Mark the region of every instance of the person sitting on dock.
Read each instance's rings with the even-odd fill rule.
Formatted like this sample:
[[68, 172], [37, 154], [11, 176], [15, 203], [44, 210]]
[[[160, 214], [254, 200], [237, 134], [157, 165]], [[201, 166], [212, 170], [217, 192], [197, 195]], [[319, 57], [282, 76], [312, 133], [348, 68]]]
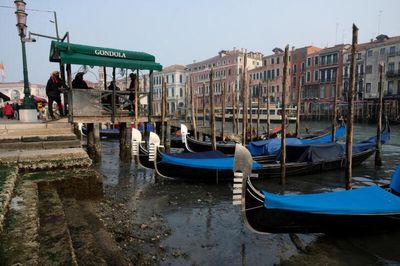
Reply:
[[48, 98], [48, 109], [50, 116], [53, 120], [56, 119], [53, 112], [53, 102], [56, 102], [58, 106], [60, 113], [61, 116], [63, 116], [63, 107], [61, 101], [60, 87], [62, 86], [62, 81], [59, 76], [59, 72], [57, 71], [53, 71], [47, 83], [46, 88], [46, 94]]
[[90, 88], [87, 84], [85, 80], [84, 82], [83, 75], [86, 73], [82, 72], [78, 72], [75, 76], [75, 78], [72, 82], [72, 87], [75, 89], [90, 89]]

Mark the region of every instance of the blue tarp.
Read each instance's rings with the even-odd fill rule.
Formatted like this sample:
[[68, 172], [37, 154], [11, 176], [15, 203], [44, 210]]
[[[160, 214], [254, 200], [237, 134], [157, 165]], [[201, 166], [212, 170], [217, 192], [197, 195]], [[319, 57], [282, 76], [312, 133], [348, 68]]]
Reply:
[[[281, 138], [275, 138], [273, 139], [257, 141], [249, 143], [248, 148], [252, 156], [256, 156], [269, 155], [276, 156], [280, 153], [281, 143]], [[330, 143], [332, 138], [332, 134], [327, 134], [322, 136], [308, 139], [294, 138], [286, 138], [286, 145], [298, 145], [302, 144], [325, 143]], [[336, 139], [339, 139], [345, 135], [346, 129], [345, 127], [339, 127], [336, 131]]]
[[316, 194], [296, 195], [279, 195], [270, 193], [263, 191], [265, 197], [264, 206], [269, 209], [280, 209], [292, 211], [338, 215], [360, 215], [389, 214], [400, 213], [400, 198], [397, 196], [377, 186], [368, 187], [344, 191], [334, 192], [329, 192]]
[[[213, 158], [207, 156], [212, 156], [212, 154], [217, 152], [200, 152], [198, 153], [193, 153], [191, 156], [181, 156], [174, 154], [163, 153], [161, 163], [166, 163], [181, 166], [196, 168], [208, 169], [215, 170], [233, 170], [234, 160], [233, 156], [226, 156], [219, 157], [217, 156]], [[260, 164], [254, 161], [252, 169], [255, 170], [262, 168]], [[193, 154], [196, 155], [198, 156], [193, 156]]]

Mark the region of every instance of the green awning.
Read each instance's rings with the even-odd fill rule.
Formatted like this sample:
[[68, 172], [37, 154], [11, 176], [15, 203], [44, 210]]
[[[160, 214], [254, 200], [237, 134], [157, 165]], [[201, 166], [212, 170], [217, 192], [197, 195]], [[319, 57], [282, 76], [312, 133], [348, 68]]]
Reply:
[[52, 40], [49, 60], [52, 62], [60, 62], [64, 64], [77, 64], [93, 66], [101, 66], [123, 68], [149, 70], [154, 70], [161, 71], [162, 67], [160, 64], [155, 62], [155, 56], [142, 52], [130, 51], [115, 49], [90, 46], [68, 43], [53, 41]]

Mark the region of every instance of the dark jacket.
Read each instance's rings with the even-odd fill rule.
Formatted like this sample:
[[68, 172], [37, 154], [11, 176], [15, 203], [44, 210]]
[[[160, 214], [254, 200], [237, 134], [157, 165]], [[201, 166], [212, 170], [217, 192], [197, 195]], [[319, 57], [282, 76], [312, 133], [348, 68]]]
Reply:
[[86, 82], [82, 79], [74, 79], [72, 82], [72, 87], [75, 89], [89, 89], [89, 88]]
[[62, 82], [60, 78], [56, 76], [51, 76], [47, 83], [46, 88], [46, 95], [53, 98], [60, 97], [60, 93], [59, 89], [62, 85]]

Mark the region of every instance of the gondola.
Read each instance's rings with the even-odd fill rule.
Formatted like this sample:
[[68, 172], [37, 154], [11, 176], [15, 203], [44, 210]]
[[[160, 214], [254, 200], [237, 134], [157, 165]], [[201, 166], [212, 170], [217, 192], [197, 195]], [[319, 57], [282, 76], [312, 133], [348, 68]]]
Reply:
[[[132, 128], [132, 154], [136, 159], [136, 160], [141, 167], [148, 169], [154, 169], [154, 165], [153, 161], [150, 161], [149, 156], [150, 158], [148, 149], [145, 148], [144, 143], [142, 140], [142, 136], [140, 131], [135, 128]], [[159, 143], [159, 138], [157, 142], [158, 135], [155, 139], [153, 134], [150, 134], [149, 141], [149, 143], [153, 143], [153, 145], [155, 145], [159, 146], [160, 142]], [[157, 152], [157, 156], [161, 156], [159, 152]]]
[[[188, 130], [185, 125], [181, 124], [182, 141], [185, 145], [187, 151], [192, 152], [199, 152], [208, 151], [212, 150], [211, 146], [211, 142], [207, 141], [203, 141], [197, 140], [188, 136]], [[287, 138], [288, 142], [299, 144], [324, 143], [331, 142], [332, 137], [331, 133], [324, 130], [322, 135], [316, 136], [309, 138]], [[216, 143], [217, 150], [218, 150], [226, 154], [233, 155], [235, 150], [235, 146], [236, 142], [232, 141], [220, 142], [222, 141]], [[263, 147], [271, 142], [281, 142], [276, 137], [271, 139], [250, 142], [249, 146], [258, 147]], [[346, 131], [345, 126], [340, 126], [337, 130], [335, 135], [337, 140], [343, 137]], [[261, 154], [251, 154], [254, 156], [258, 156]]]
[[400, 165], [392, 176], [391, 184], [389, 190], [379, 186], [371, 186], [345, 191], [338, 191], [313, 194], [291, 195], [279, 195], [260, 190], [251, 183], [251, 167], [252, 159], [249, 150], [238, 144], [236, 149], [234, 170], [235, 176], [233, 203], [241, 205], [241, 211], [244, 222], [251, 230], [260, 233], [328, 233], [332, 234], [355, 233], [366, 233], [392, 229], [400, 227]]
[[[226, 155], [219, 151], [211, 151], [207, 152], [173, 154], [160, 152], [154, 161], [154, 167], [158, 175], [168, 178], [191, 180], [199, 182], [206, 181], [228, 181], [232, 180], [233, 176], [232, 170], [233, 166], [233, 156]], [[345, 144], [331, 143], [329, 144], [317, 144], [297, 145], [287, 146], [288, 151], [288, 155], [286, 166], [286, 175], [288, 176], [342, 168], [346, 166], [345, 153]], [[375, 136], [365, 141], [359, 142], [353, 145], [353, 166], [359, 165], [368, 158], [375, 152]], [[261, 177], [277, 177], [281, 175], [279, 162], [266, 162], [254, 160], [252, 167], [253, 172], [257, 173]], [[390, 135], [383, 132], [382, 137], [382, 143], [386, 142]], [[150, 146], [156, 146], [150, 140]], [[158, 137], [154, 132], [150, 135]], [[158, 138], [154, 143], [160, 143]]]

